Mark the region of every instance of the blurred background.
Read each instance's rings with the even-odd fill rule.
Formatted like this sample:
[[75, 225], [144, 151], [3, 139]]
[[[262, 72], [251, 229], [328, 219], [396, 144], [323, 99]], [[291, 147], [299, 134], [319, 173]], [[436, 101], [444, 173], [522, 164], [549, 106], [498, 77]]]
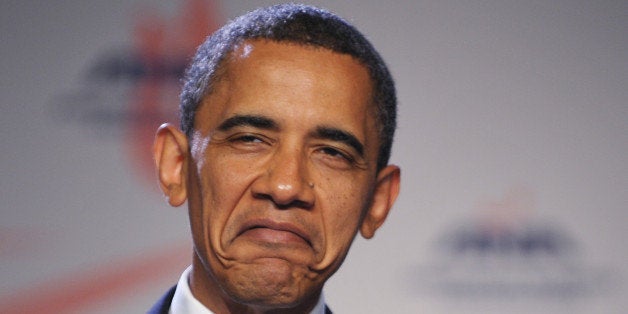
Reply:
[[[332, 10], [356, 25], [376, 45], [396, 78], [399, 102], [399, 127], [391, 161], [402, 167], [402, 193], [392, 213], [373, 240], [357, 239], [342, 269], [326, 284], [326, 299], [336, 313], [624, 313], [628, 305], [628, 227], [628, 1], [406, 1], [305, 1]], [[54, 1], [10, 0], [0, 2], [0, 148], [0, 313], [140, 313], [146, 311], [176, 281], [191, 259], [186, 207], [169, 208], [158, 190], [149, 152], [156, 127], [163, 121], [175, 122], [179, 76], [196, 46], [217, 26], [242, 13], [276, 1], [212, 0]]]

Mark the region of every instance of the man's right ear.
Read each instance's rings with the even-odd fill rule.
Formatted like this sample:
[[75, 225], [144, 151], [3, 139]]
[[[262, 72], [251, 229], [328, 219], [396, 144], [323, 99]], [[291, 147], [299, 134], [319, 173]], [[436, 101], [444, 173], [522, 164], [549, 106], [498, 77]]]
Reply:
[[187, 200], [186, 181], [186, 174], [187, 164], [189, 157], [188, 141], [186, 135], [171, 124], [167, 123], [161, 125], [157, 131], [154, 144], [153, 151], [154, 158], [159, 180], [160, 186], [170, 205], [175, 207], [183, 204]]

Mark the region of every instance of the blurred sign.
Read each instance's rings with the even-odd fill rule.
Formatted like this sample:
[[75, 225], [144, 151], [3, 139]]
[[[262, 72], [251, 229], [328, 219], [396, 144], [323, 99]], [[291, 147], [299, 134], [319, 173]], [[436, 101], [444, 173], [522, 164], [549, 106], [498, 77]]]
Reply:
[[455, 298], [508, 299], [514, 298], [553, 299], [566, 299], [581, 298], [608, 291], [612, 284], [610, 271], [588, 266], [582, 258], [582, 253], [578, 244], [567, 232], [551, 221], [540, 218], [533, 214], [533, 200], [532, 193], [525, 189], [515, 189], [498, 201], [482, 202], [478, 207], [474, 216], [444, 230], [434, 245], [431, 264], [414, 279], [421, 283], [421, 289], [441, 296]]
[[187, 0], [182, 4], [179, 14], [172, 18], [161, 17], [155, 12], [144, 12], [136, 15], [132, 33], [132, 47], [105, 51], [89, 66], [83, 79], [77, 90], [60, 95], [54, 99], [54, 116], [64, 122], [78, 123], [98, 136], [121, 136], [125, 138], [128, 155], [140, 177], [154, 181], [151, 147], [157, 127], [164, 122], [177, 123], [178, 97], [180, 90], [180, 82], [186, 66], [196, 49], [208, 35], [217, 29], [222, 20], [216, 9], [217, 5], [211, 1], [199, 0]]

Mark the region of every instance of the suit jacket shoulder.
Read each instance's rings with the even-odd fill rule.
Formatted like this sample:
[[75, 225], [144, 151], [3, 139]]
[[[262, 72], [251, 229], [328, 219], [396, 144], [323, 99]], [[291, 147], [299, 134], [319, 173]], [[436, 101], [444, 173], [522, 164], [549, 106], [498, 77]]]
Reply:
[[168, 314], [169, 309], [173, 299], [176, 287], [176, 285], [175, 285], [165, 294], [161, 297], [157, 303], [153, 305], [153, 307], [146, 313], [151, 314]]

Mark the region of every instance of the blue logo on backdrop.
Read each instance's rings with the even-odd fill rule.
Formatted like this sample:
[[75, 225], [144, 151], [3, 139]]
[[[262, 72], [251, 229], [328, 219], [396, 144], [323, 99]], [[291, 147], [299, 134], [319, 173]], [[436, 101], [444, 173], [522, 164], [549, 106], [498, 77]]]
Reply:
[[176, 124], [180, 86], [179, 80], [182, 76], [186, 65], [196, 49], [208, 34], [217, 28], [220, 19], [213, 1], [203, 0], [187, 0], [182, 2], [177, 15], [173, 17], [163, 17], [156, 13], [142, 12], [133, 24], [131, 33], [132, 43], [130, 47], [105, 52], [90, 65], [87, 72], [75, 91], [53, 98], [53, 115], [63, 123], [77, 123], [84, 126], [87, 130], [101, 137], [108, 136], [124, 140], [128, 157], [139, 176], [152, 186], [154, 185], [154, 171], [151, 150], [155, 132], [161, 123], [168, 122]]
[[552, 298], [559, 299], [584, 297], [607, 291], [611, 288], [612, 276], [610, 271], [591, 267], [582, 259], [583, 255], [577, 242], [564, 230], [556, 224], [536, 218], [531, 215], [531, 194], [523, 190], [517, 190], [505, 196], [502, 200], [495, 202], [486, 202], [480, 205], [476, 217], [467, 219], [444, 230], [435, 242], [431, 252], [432, 260], [426, 269], [413, 278], [419, 282], [423, 290], [443, 296], [457, 298], [493, 298], [497, 299], [518, 298]]

